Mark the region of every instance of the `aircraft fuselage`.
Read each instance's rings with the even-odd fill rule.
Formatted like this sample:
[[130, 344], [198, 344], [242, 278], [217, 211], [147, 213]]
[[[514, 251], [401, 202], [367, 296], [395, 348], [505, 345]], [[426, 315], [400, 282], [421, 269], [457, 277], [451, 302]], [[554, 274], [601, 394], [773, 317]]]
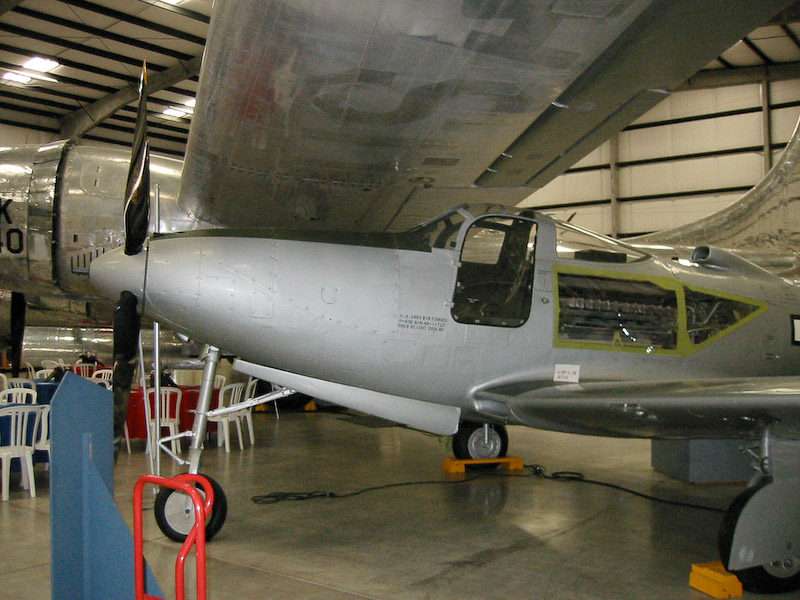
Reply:
[[444, 219], [404, 234], [301, 233], [273, 230], [236, 231], [210, 230], [158, 236], [151, 239], [146, 257], [109, 253], [93, 265], [92, 279], [99, 288], [113, 295], [126, 288], [144, 300], [144, 314], [192, 338], [209, 341], [251, 363], [313, 379], [461, 409], [463, 417], [518, 423], [525, 421], [513, 408], [474, 400], [481, 388], [519, 381], [540, 381], [542, 386], [600, 380], [651, 380], [797, 374], [800, 351], [794, 332], [800, 300], [797, 288], [748, 262], [716, 249], [687, 258], [685, 249], [635, 249], [532, 212], [502, 211], [480, 214], [460, 209]]

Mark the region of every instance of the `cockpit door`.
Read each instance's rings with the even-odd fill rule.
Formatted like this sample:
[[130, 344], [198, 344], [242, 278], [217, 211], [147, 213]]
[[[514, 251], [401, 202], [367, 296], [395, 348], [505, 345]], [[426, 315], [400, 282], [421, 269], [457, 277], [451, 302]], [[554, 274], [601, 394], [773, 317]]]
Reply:
[[505, 216], [488, 216], [476, 220], [469, 228], [464, 238], [456, 286], [453, 297], [452, 317], [459, 323], [484, 325], [500, 327], [519, 327], [527, 321], [530, 315], [533, 283], [535, 244], [537, 227], [535, 222], [528, 219]]

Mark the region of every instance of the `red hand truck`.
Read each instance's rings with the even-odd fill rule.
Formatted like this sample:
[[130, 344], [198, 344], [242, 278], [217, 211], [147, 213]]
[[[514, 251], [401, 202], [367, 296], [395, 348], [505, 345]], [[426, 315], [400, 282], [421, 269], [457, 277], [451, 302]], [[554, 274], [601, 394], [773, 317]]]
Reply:
[[[205, 531], [206, 515], [211, 514], [214, 499], [212, 486], [205, 477], [195, 474], [184, 474], [169, 478], [152, 475], [144, 475], [137, 482], [134, 489], [134, 557], [135, 600], [164, 600], [145, 592], [145, 575], [143, 545], [143, 487], [148, 483], [181, 491], [191, 499], [195, 514], [195, 523], [183, 544], [176, 560], [175, 577], [176, 600], [185, 600], [185, 564], [192, 547], [196, 544], [196, 562], [197, 600], [206, 600], [206, 570]], [[199, 484], [203, 489], [205, 500], [203, 498], [194, 483]]]

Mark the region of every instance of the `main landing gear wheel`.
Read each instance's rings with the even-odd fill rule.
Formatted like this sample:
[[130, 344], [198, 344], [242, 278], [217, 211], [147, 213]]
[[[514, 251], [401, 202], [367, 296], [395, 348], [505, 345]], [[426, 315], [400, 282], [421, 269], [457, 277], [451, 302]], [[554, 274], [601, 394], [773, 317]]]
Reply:
[[[506, 456], [508, 448], [508, 435], [503, 425], [488, 424], [488, 436], [484, 430], [484, 424], [475, 422], [464, 421], [460, 425], [459, 430], [453, 437], [453, 453], [456, 458], [462, 460], [502, 458]], [[493, 468], [497, 465], [488, 465]]]
[[[174, 541], [183, 542], [191, 530], [195, 522], [194, 508], [190, 498], [185, 494], [170, 488], [162, 487], [156, 496], [154, 508], [155, 518], [159, 528], [166, 536]], [[227, 501], [223, 489], [214, 479], [207, 475], [203, 475], [210, 483], [214, 492], [214, 502], [211, 513], [206, 522], [206, 541], [210, 541], [221, 529], [227, 516]]]
[[[740, 580], [745, 590], [756, 593], [765, 594], [783, 593], [800, 589], [800, 556], [794, 556], [768, 564], [739, 570], [733, 572]], [[749, 500], [769, 482], [749, 488], [736, 497], [726, 512], [721, 525], [719, 537], [719, 549], [722, 562], [727, 565], [731, 554], [736, 526], [740, 516]]]

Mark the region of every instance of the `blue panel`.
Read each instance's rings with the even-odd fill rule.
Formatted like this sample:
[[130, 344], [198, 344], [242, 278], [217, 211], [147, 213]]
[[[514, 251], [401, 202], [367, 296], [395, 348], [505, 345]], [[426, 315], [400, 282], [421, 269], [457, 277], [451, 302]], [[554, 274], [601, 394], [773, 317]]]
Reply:
[[[61, 382], [51, 404], [51, 548], [51, 600], [129, 600], [133, 598], [133, 543], [131, 534], [113, 502], [113, 397], [111, 392], [79, 376], [68, 373]], [[163, 595], [149, 572], [148, 593]]]
[[[84, 550], [90, 563], [87, 571], [88, 585], [90, 592], [86, 597], [94, 600], [134, 598], [133, 539], [122, 516], [116, 507], [112, 497], [91, 463], [89, 453], [85, 452], [83, 457], [85, 466], [83, 483], [84, 493], [86, 544]], [[146, 591], [150, 594], [164, 596], [148, 567], [146, 574], [147, 578]]]

